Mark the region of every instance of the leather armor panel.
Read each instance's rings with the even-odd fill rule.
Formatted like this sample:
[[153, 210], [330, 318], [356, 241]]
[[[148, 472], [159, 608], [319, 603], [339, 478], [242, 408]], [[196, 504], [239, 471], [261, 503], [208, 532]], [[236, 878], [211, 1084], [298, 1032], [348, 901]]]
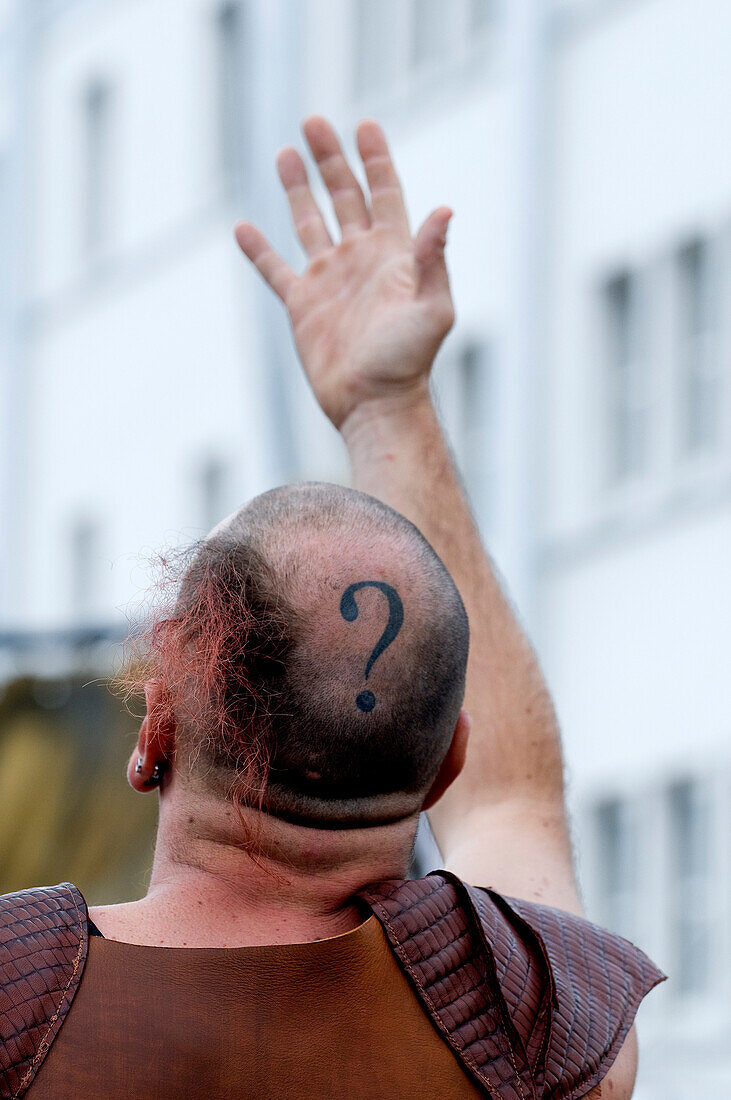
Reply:
[[422, 880], [385, 882], [362, 893], [381, 921], [394, 951], [434, 1023], [488, 1096], [501, 1100], [573, 1100], [584, 1096], [607, 1074], [632, 1024], [640, 1000], [665, 977], [635, 945], [579, 917], [545, 906], [506, 898], [492, 890], [468, 887], [448, 871], [437, 871]]
[[88, 945], [86, 904], [79, 890], [69, 882], [55, 886], [32, 889], [0, 897], [0, 1098], [14, 1100], [24, 1095], [67, 1014], [83, 972]]
[[505, 899], [493, 892], [469, 889], [471, 895], [481, 895], [478, 911], [484, 913], [487, 893], [496, 906], [511, 909], [538, 937], [552, 994], [553, 1006], [550, 1017], [546, 1057], [542, 1067], [544, 1078], [544, 1094], [554, 1100], [575, 1100], [586, 1095], [606, 1074], [614, 1061], [634, 1020], [640, 1002], [649, 991], [667, 978], [644, 953], [627, 940], [583, 919], [549, 907], [511, 898]]
[[[372, 885], [360, 893], [384, 928], [393, 953], [437, 1030], [482, 1092], [495, 1100], [579, 1100], [606, 1075], [631, 1026], [640, 1000], [665, 976], [633, 944], [572, 914], [465, 885], [450, 872], [440, 871], [419, 880], [398, 880]], [[18, 1100], [25, 1094], [62, 1024], [81, 979], [89, 943], [85, 900], [76, 888], [68, 883], [0, 897], [0, 1099]]]

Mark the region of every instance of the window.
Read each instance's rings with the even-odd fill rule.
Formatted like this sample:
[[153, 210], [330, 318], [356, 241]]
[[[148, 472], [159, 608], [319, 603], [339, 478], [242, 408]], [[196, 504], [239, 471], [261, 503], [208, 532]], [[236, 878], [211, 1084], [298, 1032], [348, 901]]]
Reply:
[[225, 517], [226, 467], [221, 459], [214, 457], [210, 457], [203, 462], [200, 472], [200, 511], [202, 524], [206, 531], [209, 531]]
[[84, 249], [88, 253], [94, 253], [100, 250], [106, 242], [111, 220], [110, 206], [112, 174], [111, 153], [111, 130], [112, 92], [109, 83], [100, 79], [94, 79], [86, 87], [83, 98], [84, 160], [82, 187], [83, 207], [82, 215]]
[[680, 338], [679, 355], [680, 377], [681, 448], [686, 454], [712, 449], [718, 444], [720, 432], [721, 388], [717, 345], [715, 340], [716, 310], [713, 264], [708, 242], [698, 239], [686, 245], [678, 254], [679, 280], [679, 320]]
[[470, 34], [480, 34], [495, 22], [497, 13], [496, 11], [497, 5], [496, 0], [468, 0], [468, 30]]
[[607, 434], [608, 451], [607, 460], [609, 479], [616, 483], [636, 478], [646, 470], [649, 456], [649, 365], [641, 347], [638, 282], [637, 275], [624, 271], [606, 283], [605, 294], [607, 350], [607, 411], [608, 415]]
[[73, 523], [70, 534], [70, 603], [73, 616], [82, 622], [90, 620], [98, 609], [97, 602], [99, 591], [99, 527], [88, 517], [80, 517]]
[[445, 57], [449, 48], [449, 37], [451, 12], [449, 3], [444, 0], [412, 0], [412, 21], [410, 39], [410, 61], [412, 66], [418, 68], [435, 62]]
[[485, 66], [472, 64], [482, 53], [487, 30], [496, 24], [498, 6], [496, 0], [399, 0], [398, 4], [387, 0], [353, 0], [353, 92], [356, 100], [375, 93], [380, 97], [403, 94], [417, 96], [435, 80], [450, 67], [456, 73], [467, 68], [474, 74], [483, 72]]
[[411, 23], [409, 37], [409, 58], [410, 66], [417, 69], [449, 60], [454, 51], [470, 50], [475, 38], [480, 36], [494, 23], [496, 16], [496, 0], [411, 0]]
[[438, 356], [435, 368], [434, 381], [435, 398], [453, 448], [455, 456], [476, 520], [483, 530], [488, 530], [494, 513], [494, 500], [496, 449], [495, 407], [491, 348], [490, 343], [480, 338], [467, 340], [453, 355]]
[[710, 832], [709, 807], [697, 783], [686, 781], [675, 785], [669, 792], [671, 858], [673, 864], [672, 895], [678, 903], [673, 908], [671, 933], [674, 943], [674, 974], [679, 992], [692, 992], [704, 988], [708, 982], [710, 957], [709, 898], [709, 870]]
[[217, 57], [217, 101], [220, 169], [228, 188], [232, 190], [240, 188], [248, 157], [250, 141], [247, 94], [248, 78], [245, 50], [246, 33], [244, 11], [242, 3], [225, 3], [219, 8], [216, 21]]
[[478, 342], [469, 342], [463, 348], [459, 358], [459, 387], [460, 403], [458, 431], [461, 435], [459, 451], [467, 490], [480, 526], [486, 527], [493, 511], [492, 493], [494, 488], [493, 465], [496, 446], [491, 366], [487, 348]]
[[354, 92], [357, 97], [382, 89], [390, 82], [392, 75], [389, 69], [388, 60], [390, 56], [389, 15], [391, 8], [389, 0], [356, 0], [355, 9], [354, 32], [355, 36], [354, 47], [355, 60], [354, 71]]
[[8, 291], [11, 265], [11, 247], [9, 227], [11, 218], [10, 207], [10, 193], [8, 164], [3, 152], [0, 150], [0, 317], [7, 308], [9, 295]]
[[599, 855], [598, 878], [600, 888], [601, 916], [604, 923], [614, 931], [631, 939], [636, 921], [635, 912], [637, 893], [637, 866], [636, 835], [627, 805], [618, 799], [613, 798], [601, 803], [596, 809], [596, 822]]

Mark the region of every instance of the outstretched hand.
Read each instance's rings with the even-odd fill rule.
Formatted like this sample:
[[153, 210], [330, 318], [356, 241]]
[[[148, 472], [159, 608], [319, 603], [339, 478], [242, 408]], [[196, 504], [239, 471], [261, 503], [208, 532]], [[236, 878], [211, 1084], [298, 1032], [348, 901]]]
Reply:
[[287, 307], [298, 352], [319, 404], [338, 429], [359, 404], [372, 399], [417, 395], [428, 388], [428, 377], [439, 346], [455, 321], [444, 252], [447, 226], [453, 212], [446, 206], [431, 212], [413, 239], [401, 188], [381, 126], [371, 119], [360, 123], [355, 133], [370, 192], [370, 206], [344, 155], [333, 127], [320, 115], [306, 118], [302, 130], [332, 200], [343, 239], [333, 242], [309, 186], [305, 164], [294, 146], [283, 147], [276, 158], [278, 173], [288, 199], [297, 235], [309, 259], [308, 265], [300, 277], [279, 256], [256, 226], [243, 220], [234, 230], [240, 247]]

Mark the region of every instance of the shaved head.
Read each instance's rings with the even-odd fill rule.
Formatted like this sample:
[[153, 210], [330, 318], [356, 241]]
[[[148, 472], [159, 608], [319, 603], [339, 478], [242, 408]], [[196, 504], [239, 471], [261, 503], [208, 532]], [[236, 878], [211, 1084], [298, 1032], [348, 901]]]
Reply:
[[181, 582], [170, 637], [161, 648], [162, 663], [177, 650], [185, 655], [185, 671], [175, 674], [175, 659], [157, 672], [171, 698], [188, 775], [224, 791], [236, 788], [239, 777], [248, 780], [263, 810], [295, 822], [340, 828], [397, 820], [418, 812], [449, 747], [463, 698], [468, 645], [468, 622], [461, 598], [446, 568], [418, 530], [404, 517], [370, 496], [335, 485], [311, 483], [275, 489], [258, 497], [221, 524], [200, 545]]

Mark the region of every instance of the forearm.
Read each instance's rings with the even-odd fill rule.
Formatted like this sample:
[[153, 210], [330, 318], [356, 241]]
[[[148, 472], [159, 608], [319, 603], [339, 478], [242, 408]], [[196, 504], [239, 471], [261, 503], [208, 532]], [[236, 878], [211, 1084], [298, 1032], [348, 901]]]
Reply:
[[421, 530], [448, 567], [463, 597], [469, 617], [471, 634], [465, 705], [473, 720], [467, 764], [460, 777], [429, 814], [442, 851], [459, 842], [458, 833], [466, 814], [503, 803], [519, 804], [525, 802], [552, 807], [556, 816], [563, 818], [563, 788], [560, 738], [550, 697], [534, 654], [502, 590], [482, 544], [431, 401], [425, 388], [417, 398], [397, 397], [359, 406], [342, 429], [350, 456], [353, 486], [376, 496], [408, 517]]
[[306, 168], [296, 148], [281, 149], [277, 163], [300, 241], [311, 262], [298, 277], [255, 226], [243, 221], [236, 228], [238, 243], [288, 309], [296, 347], [321, 408], [344, 435], [350, 451], [355, 485], [384, 500], [413, 520], [444, 560], [462, 593], [471, 622], [471, 644], [466, 705], [474, 720], [466, 770], [430, 812], [440, 848], [454, 871], [474, 881], [538, 900], [549, 885], [553, 904], [576, 903], [564, 809], [560, 745], [553, 710], [533, 654], [501, 590], [482, 547], [429, 398], [428, 379], [436, 352], [455, 321], [445, 255], [446, 231], [452, 212], [447, 206], [434, 209], [413, 237], [400, 184], [382, 129], [372, 120], [362, 120], [356, 134], [370, 193], [370, 204], [345, 158], [337, 135], [325, 119], [312, 115], [302, 127], [331, 198], [343, 238], [335, 245], [309, 187]]

